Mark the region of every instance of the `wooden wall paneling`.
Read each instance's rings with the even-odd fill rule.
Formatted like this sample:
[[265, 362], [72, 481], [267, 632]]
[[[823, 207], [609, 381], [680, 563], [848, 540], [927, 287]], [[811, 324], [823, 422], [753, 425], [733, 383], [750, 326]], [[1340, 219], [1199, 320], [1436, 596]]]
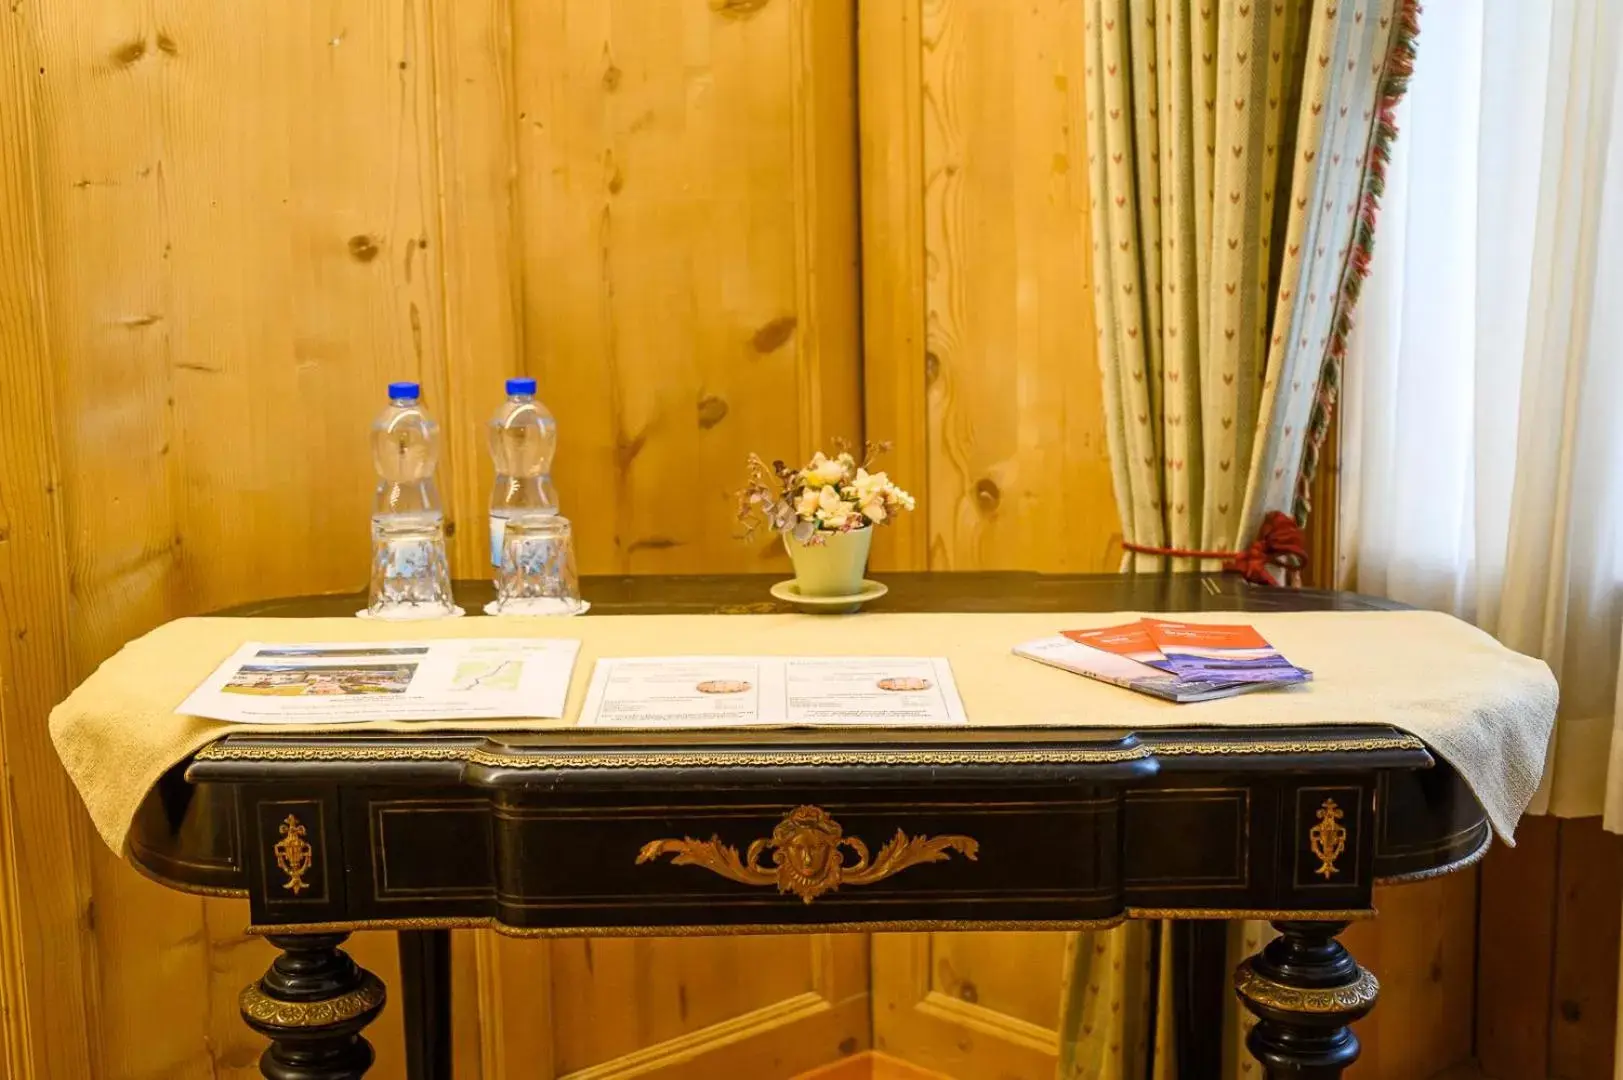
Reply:
[[933, 358], [928, 401], [930, 568], [993, 568], [1080, 571], [1110, 569], [1120, 549], [1106, 446], [1093, 317], [1083, 89], [1083, 5], [1065, 0], [1012, 5], [996, 0], [926, 0], [923, 11], [924, 149], [928, 353]]
[[62, 494], [47, 313], [45, 242], [40, 215], [35, 133], [39, 117], [40, 53], [31, 11], [0, 11], [0, 874], [0, 999], [0, 1064], [14, 1078], [43, 1075], [47, 1064], [83, 1076], [96, 1066], [96, 972], [89, 923], [91, 830], [46, 735], [46, 715], [69, 685], [69, 659], [66, 641], [68, 572], [63, 557]]
[[[990, 0], [871, 1], [858, 9], [862, 111], [867, 424], [872, 435], [894, 430], [926, 465], [922, 479], [910, 473], [928, 540], [921, 555], [916, 535], [888, 552], [889, 565], [938, 569], [1008, 568], [1076, 572], [1113, 570], [1120, 539], [1106, 448], [1092, 308], [1085, 148], [1082, 5], [1056, 0], [1013, 5]], [[875, 1041], [880, 1048], [955, 1076], [1040, 1076], [1053, 1072], [1060, 973], [1003, 996], [1001, 972], [1049, 970], [1063, 951], [1062, 935], [888, 935], [874, 940]]]
[[[1057, 1025], [1063, 935], [1031, 933], [985, 934], [875, 934], [872, 939], [874, 1048], [960, 1080], [1002, 1080], [1007, 1077], [1047, 1077], [1055, 1073], [1059, 1044]], [[1007, 976], [1022, 969], [1033, 985], [1024, 992], [1013, 989]], [[1046, 1018], [1035, 1016], [1052, 999], [1053, 1007]], [[981, 985], [996, 988], [983, 1004]], [[1051, 982], [1051, 991], [1035, 983]]]
[[196, 611], [294, 590], [323, 592], [364, 582], [369, 549], [367, 519], [375, 480], [365, 433], [391, 378], [416, 378], [443, 419], [446, 396], [432, 58], [426, 4], [339, 0], [309, 9], [267, 7], [244, 11], [190, 0], [177, 0], [161, 28], [166, 37], [141, 60], [161, 97], [162, 141], [153, 173], [162, 177], [171, 322], [168, 335], [179, 449], [185, 473], [177, 533], [185, 550], [186, 607]]
[[435, 133], [440, 214], [435, 240], [444, 277], [445, 430], [448, 456], [444, 464], [453, 573], [461, 577], [489, 577], [488, 501], [494, 474], [483, 426], [502, 398], [504, 379], [527, 372], [522, 336], [522, 266], [519, 239], [511, 0], [431, 4]]
[[1605, 831], [1599, 817], [1561, 820], [1556, 898], [1557, 918], [1551, 987], [1549, 1076], [1566, 1080], [1613, 1076], [1617, 1032], [1620, 935], [1623, 930], [1623, 837]]
[[[177, 541], [177, 455], [167, 299], [161, 121], [153, 68], [170, 55], [159, 51], [145, 13], [115, 1], [21, 8], [38, 44], [34, 142], [48, 295], [47, 320], [61, 485], [68, 618], [61, 628], [69, 665], [63, 692], [124, 641], [179, 612], [181, 548]], [[92, 937], [92, 970], [80, 973], [95, 1002], [94, 1028], [86, 1034], [93, 1067], [103, 1071], [114, 1063], [127, 1076], [188, 1075], [206, 1067], [201, 1027], [207, 1004], [208, 964], [196, 902], [166, 900], [139, 885], [99, 843], [86, 844], [92, 897], [78, 908]], [[152, 1024], [154, 987], [179, 1021], [171, 1025]], [[35, 838], [36, 857], [45, 858], [63, 841], [60, 836]]]
[[514, 8], [514, 29], [526, 359], [561, 427], [556, 476], [564, 511], [575, 523], [582, 572], [667, 572], [785, 565], [780, 545], [763, 544], [758, 555], [735, 546], [731, 495], [742, 479], [745, 452], [792, 458], [835, 435], [860, 431], [851, 38], [848, 6], [800, 0], [766, 4], [645, 3], [641, 0], [547, 0]]
[[[441, 465], [453, 575], [478, 579], [490, 575], [488, 506], [493, 473], [484, 424], [501, 399], [505, 378], [528, 373], [522, 338], [522, 253], [520, 245], [511, 0], [431, 4], [435, 142], [440, 213], [434, 240], [443, 274], [446, 456]], [[485, 1048], [479, 1003], [481, 987], [491, 976], [480, 970], [475, 932], [455, 934], [452, 953], [454, 1071], [458, 1077], [478, 1077]]]
[[17, 859], [20, 848], [15, 835], [14, 813], [4, 793], [9, 784], [6, 751], [7, 712], [5, 698], [5, 673], [0, 671], [0, 1077], [21, 1079], [33, 1077], [32, 1010], [27, 993], [27, 970], [24, 957], [26, 935], [20, 880], [17, 873]]
[[894, 450], [884, 463], [891, 476], [918, 499], [917, 509], [877, 532], [870, 561], [875, 569], [920, 570], [928, 567], [929, 438], [926, 390], [932, 359], [926, 354], [923, 123], [922, 0], [858, 0], [857, 34], [863, 306], [863, 360], [864, 424], [867, 439], [892, 441]]
[[1476, 1051], [1485, 1075], [1499, 1079], [1550, 1076], [1549, 1043], [1556, 936], [1559, 820], [1549, 817], [1524, 817], [1516, 829], [1516, 847], [1496, 845], [1482, 862], [1478, 936], [1478, 977], [1476, 995]]
[[1381, 999], [1376, 1010], [1355, 1029], [1364, 1045], [1364, 1054], [1348, 1074], [1349, 1080], [1400, 1080], [1411, 1077], [1431, 1077], [1472, 1061], [1474, 1024], [1471, 1005], [1476, 978], [1476, 925], [1477, 875], [1467, 871], [1419, 883], [1378, 887], [1374, 899], [1380, 918], [1349, 927], [1344, 941], [1361, 963], [1375, 972], [1381, 983]]
[[[852, 8], [809, 0], [730, 5], [624, 0], [550, 0], [511, 8], [524, 364], [560, 423], [556, 476], [564, 511], [575, 523], [582, 571], [667, 572], [770, 567], [786, 561], [775, 543], [754, 552], [737, 544], [731, 501], [749, 451], [795, 459], [837, 436], [861, 434]], [[787, 1074], [868, 1045], [864, 938], [526, 942], [502, 939], [481, 944], [481, 997], [487, 1011], [484, 1076], [532, 1076], [539, 1060], [549, 1076]]]
[[[160, 10], [89, 0], [32, 9], [41, 46], [40, 191], [46, 239], [72, 606], [69, 642], [75, 678], [130, 637], [172, 616], [273, 593], [356, 586], [365, 576], [370, 465], [363, 432], [387, 377], [417, 376], [436, 399], [444, 385], [437, 248], [424, 249], [437, 226], [426, 22], [414, 7], [353, 0], [311, 14], [271, 8], [251, 14], [180, 0]], [[248, 1067], [259, 1042], [235, 1022], [235, 992], [264, 965], [238, 934], [247, 917], [241, 906], [177, 897], [138, 878], [108, 853], [97, 851], [93, 873], [102, 1055], [125, 1076], [211, 1076]], [[394, 1040], [380, 1038], [381, 1068], [395, 1060]]]

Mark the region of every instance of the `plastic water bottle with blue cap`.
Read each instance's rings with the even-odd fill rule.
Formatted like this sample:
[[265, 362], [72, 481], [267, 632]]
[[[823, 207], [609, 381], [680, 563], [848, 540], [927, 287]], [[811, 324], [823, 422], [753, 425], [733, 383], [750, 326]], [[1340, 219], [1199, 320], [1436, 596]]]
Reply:
[[428, 618], [462, 614], [453, 602], [446, 548], [443, 511], [434, 476], [439, 453], [439, 426], [422, 406], [420, 387], [413, 382], [397, 382], [388, 384], [389, 403], [373, 423], [371, 433], [373, 460], [379, 478], [375, 492], [372, 519], [373, 549], [368, 608], [364, 614], [370, 617], [395, 619]]
[[558, 514], [558, 502], [550, 473], [556, 449], [556, 423], [551, 413], [536, 397], [537, 384], [534, 378], [509, 378], [505, 384], [506, 398], [489, 423], [489, 445], [496, 469], [489, 510], [491, 565], [499, 568], [506, 524], [514, 517]]
[[587, 605], [580, 601], [570, 522], [562, 516], [550, 473], [556, 448], [556, 422], [536, 396], [536, 381], [531, 378], [513, 378], [506, 381], [506, 399], [489, 423], [489, 442], [496, 472], [490, 503], [490, 556], [495, 573], [497, 601], [485, 609], [491, 613], [529, 615], [568, 615], [583, 612]]

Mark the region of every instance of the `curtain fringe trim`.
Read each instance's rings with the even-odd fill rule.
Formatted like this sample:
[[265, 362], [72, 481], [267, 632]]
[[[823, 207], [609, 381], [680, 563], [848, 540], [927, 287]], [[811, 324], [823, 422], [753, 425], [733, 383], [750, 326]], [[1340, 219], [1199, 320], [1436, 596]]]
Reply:
[[1323, 445], [1340, 387], [1342, 368], [1352, 324], [1352, 315], [1371, 266], [1376, 224], [1393, 142], [1397, 134], [1395, 112], [1413, 74], [1421, 9], [1419, 0], [1400, 0], [1397, 22], [1383, 68], [1374, 131], [1367, 157], [1367, 168], [1349, 256], [1332, 324], [1333, 330], [1309, 420], [1291, 516], [1304, 526], [1311, 510], [1311, 484], [1317, 472]]

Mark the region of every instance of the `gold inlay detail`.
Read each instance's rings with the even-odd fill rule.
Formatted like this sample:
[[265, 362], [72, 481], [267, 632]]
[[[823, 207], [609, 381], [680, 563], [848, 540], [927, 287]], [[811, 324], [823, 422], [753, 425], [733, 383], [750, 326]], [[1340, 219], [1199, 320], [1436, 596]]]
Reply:
[[1254, 740], [1246, 742], [1178, 742], [1156, 743], [1153, 731], [1140, 733], [1149, 739], [1149, 747], [1153, 755], [1182, 756], [1186, 755], [1243, 756], [1269, 754], [1366, 752], [1384, 750], [1425, 750], [1425, 743], [1417, 737], [1406, 735], [1363, 737], [1337, 737], [1314, 740]]
[[964, 747], [937, 749], [870, 749], [855, 747], [773, 751], [676, 749], [655, 752], [616, 748], [595, 751], [538, 749], [526, 753], [496, 751], [466, 746], [331, 746], [240, 744], [219, 741], [202, 748], [194, 757], [199, 761], [453, 761], [496, 768], [547, 769], [701, 767], [767, 767], [797, 765], [858, 765], [1085, 764], [1135, 761], [1160, 756], [1245, 756], [1302, 753], [1312, 754], [1425, 749], [1425, 744], [1414, 736], [1338, 737], [1315, 740], [1255, 740], [1247, 742], [1156, 742], [1154, 732], [1144, 732], [1147, 741], [1131, 747], [1018, 749]]
[[1492, 846], [1494, 837], [1490, 829], [1478, 847], [1468, 854], [1456, 860], [1434, 867], [1397, 874], [1377, 877], [1374, 883], [1382, 885], [1397, 885], [1421, 882], [1452, 873], [1469, 867], [1482, 859]]
[[1251, 1003], [1291, 1013], [1357, 1013], [1373, 1007], [1378, 996], [1379, 984], [1375, 975], [1361, 966], [1353, 982], [1337, 987], [1318, 989], [1305, 989], [1289, 986], [1259, 974], [1249, 960], [1240, 964], [1235, 973], [1236, 993]]
[[823, 922], [641, 925], [511, 926], [487, 917], [413, 917], [282, 924], [252, 924], [244, 932], [255, 936], [376, 930], [464, 929], [492, 931], [504, 937], [523, 939], [593, 938], [708, 937], [893, 932], [1042, 931], [1092, 931], [1108, 929], [1123, 923], [1124, 915], [1095, 919], [1010, 920], [1006, 919], [887, 919]]
[[852, 765], [1092, 764], [1142, 760], [1153, 756], [1146, 746], [1107, 749], [1069, 748], [1037, 750], [1004, 750], [967, 747], [937, 750], [834, 748], [798, 751], [706, 750], [637, 751], [620, 748], [596, 752], [537, 750], [532, 753], [505, 753], [465, 747], [368, 747], [231, 745], [215, 743], [198, 751], [196, 761], [454, 761], [496, 768], [544, 769], [821, 766]]
[[289, 814], [279, 827], [280, 840], [272, 847], [278, 868], [289, 877], [281, 887], [297, 895], [310, 886], [303, 880], [312, 863], [313, 847], [305, 840], [306, 830], [295, 815]]
[[367, 973], [361, 987], [332, 999], [304, 1002], [279, 1000], [266, 995], [257, 982], [244, 987], [239, 997], [239, 1008], [246, 1018], [265, 1025], [280, 1028], [300, 1028], [323, 1027], [344, 1023], [382, 1006], [386, 993], [383, 983], [374, 975]]
[[1134, 920], [1169, 919], [1198, 920], [1319, 921], [1356, 921], [1374, 919], [1377, 913], [1374, 908], [1352, 909], [1270, 909], [1248, 908], [1217, 908], [1127, 907], [1126, 912], [1128, 918]]
[[1328, 880], [1338, 872], [1335, 862], [1345, 852], [1347, 831], [1340, 823], [1345, 814], [1333, 798], [1327, 798], [1316, 813], [1317, 824], [1309, 830], [1310, 848], [1314, 856], [1320, 859], [1320, 865], [1315, 872]]
[[[911, 866], [945, 860], [953, 850], [974, 862], [980, 844], [969, 836], [909, 837], [901, 828], [871, 859], [868, 847], [859, 838], [844, 836], [842, 827], [820, 807], [802, 805], [789, 813], [774, 829], [771, 837], [754, 839], [742, 860], [734, 846], [723, 844], [717, 836], [705, 842], [690, 838], [653, 840], [641, 847], [635, 862], [640, 865], [671, 853], [674, 865], [697, 865], [733, 881], [756, 886], [775, 885], [780, 893], [794, 893], [806, 903], [843, 885], [864, 885], [881, 881]], [[761, 866], [759, 856], [770, 850], [773, 867]], [[854, 863], [845, 862], [845, 848], [857, 857]]]

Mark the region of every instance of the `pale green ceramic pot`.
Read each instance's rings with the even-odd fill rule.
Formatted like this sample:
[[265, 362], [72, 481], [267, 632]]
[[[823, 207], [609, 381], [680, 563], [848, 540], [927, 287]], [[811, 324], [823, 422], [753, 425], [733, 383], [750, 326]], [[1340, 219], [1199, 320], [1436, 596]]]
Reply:
[[788, 535], [784, 535], [784, 542], [793, 563], [798, 589], [801, 595], [814, 597], [853, 596], [861, 591], [871, 543], [873, 528], [869, 526], [847, 532], [821, 534], [822, 542], [815, 544], [803, 543]]

